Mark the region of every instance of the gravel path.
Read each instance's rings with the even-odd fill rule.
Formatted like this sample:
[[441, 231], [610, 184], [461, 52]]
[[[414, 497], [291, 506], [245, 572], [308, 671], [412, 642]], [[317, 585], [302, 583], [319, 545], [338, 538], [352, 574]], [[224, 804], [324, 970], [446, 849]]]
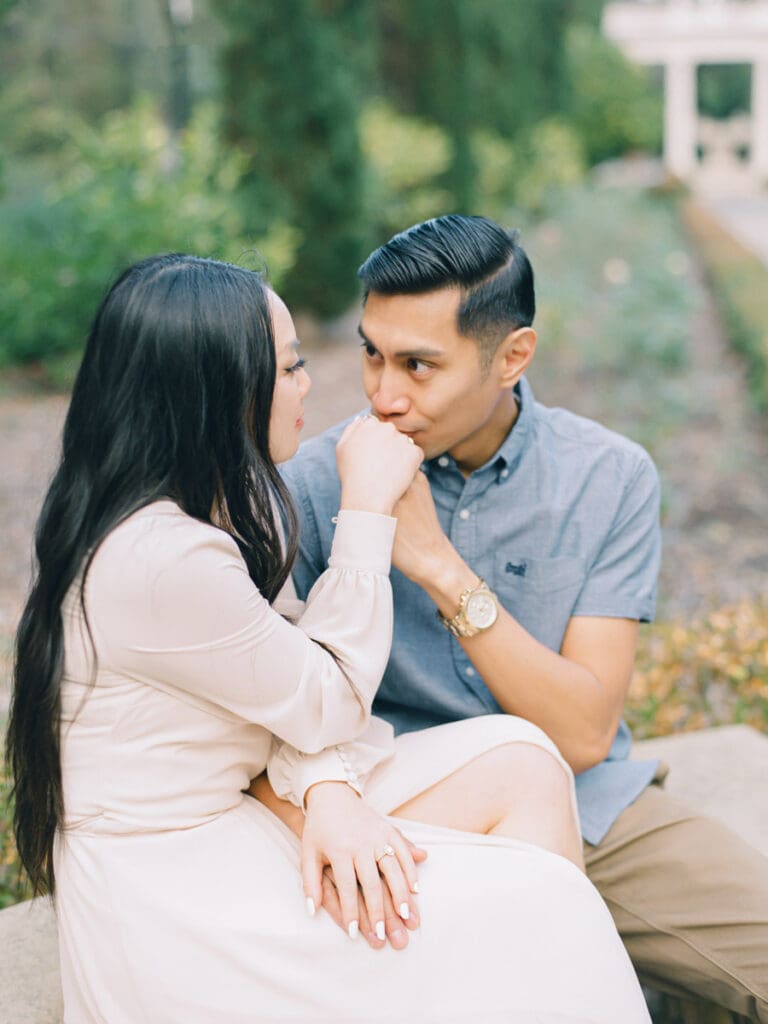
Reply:
[[[703, 612], [746, 595], [765, 595], [768, 570], [768, 436], [767, 424], [749, 411], [740, 362], [729, 352], [712, 300], [706, 297], [691, 326], [691, 366], [686, 378], [689, 415], [683, 427], [666, 439], [656, 453], [664, 485], [664, 556], [659, 614], [666, 618]], [[0, 562], [0, 713], [7, 700], [4, 691], [9, 668], [12, 635], [21, 610], [29, 576], [32, 531], [39, 504], [57, 456], [58, 436], [66, 409], [65, 397], [25, 392], [20, 384], [5, 383], [0, 390], [0, 535], [3, 541]], [[334, 342], [310, 340], [305, 346], [314, 388], [308, 403], [306, 437], [361, 407], [364, 401], [358, 378], [358, 353], [353, 320], [340, 321]], [[585, 391], [578, 383], [559, 377], [544, 355], [532, 376], [538, 398], [548, 404], [561, 404], [601, 420], [601, 388]]]

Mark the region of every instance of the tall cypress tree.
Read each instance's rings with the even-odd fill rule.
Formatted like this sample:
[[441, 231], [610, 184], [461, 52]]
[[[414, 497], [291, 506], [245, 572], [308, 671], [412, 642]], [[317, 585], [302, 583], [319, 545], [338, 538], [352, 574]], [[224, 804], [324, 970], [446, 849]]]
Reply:
[[447, 182], [458, 208], [471, 209], [476, 171], [472, 158], [471, 135], [477, 129], [489, 129], [511, 140], [519, 140], [539, 119], [557, 109], [562, 99], [565, 70], [564, 44], [565, 28], [574, 15], [575, 0], [471, 0], [377, 0], [380, 39], [380, 69], [385, 88], [400, 108], [438, 123], [453, 141], [454, 157]]
[[355, 269], [365, 254], [367, 239], [364, 211], [364, 170], [358, 135], [358, 119], [362, 100], [361, 61], [356, 43], [365, 39], [364, 5], [346, 0], [217, 0], [217, 7], [228, 26], [229, 39], [222, 56], [224, 98], [228, 136], [251, 154], [251, 170], [246, 180], [252, 197], [252, 231], [264, 231], [268, 220], [283, 216], [300, 232], [297, 260], [281, 288], [288, 304], [326, 316], [341, 312], [357, 293]]

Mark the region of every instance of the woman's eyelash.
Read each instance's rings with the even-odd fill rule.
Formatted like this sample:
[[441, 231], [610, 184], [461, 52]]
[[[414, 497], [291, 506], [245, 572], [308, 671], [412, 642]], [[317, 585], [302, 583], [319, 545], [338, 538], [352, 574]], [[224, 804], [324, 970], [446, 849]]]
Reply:
[[296, 372], [307, 364], [307, 360], [303, 358], [300, 358], [291, 366], [287, 368], [286, 372], [291, 373], [291, 374]]

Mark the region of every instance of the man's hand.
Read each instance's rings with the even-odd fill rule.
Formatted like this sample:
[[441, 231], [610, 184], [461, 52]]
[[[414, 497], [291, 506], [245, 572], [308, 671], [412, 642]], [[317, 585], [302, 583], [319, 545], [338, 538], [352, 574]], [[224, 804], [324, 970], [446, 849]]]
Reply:
[[[638, 627], [634, 620], [605, 617], [574, 617], [569, 622], [559, 654], [539, 642], [502, 607], [496, 622], [487, 632], [458, 640], [479, 675], [503, 711], [525, 718], [542, 728], [556, 744], [576, 774], [604, 760], [617, 730], [632, 671]], [[426, 475], [419, 472], [411, 486], [393, 510], [398, 520], [392, 559], [394, 565], [428, 594], [442, 615], [449, 619], [456, 614], [461, 592], [477, 585], [478, 575], [465, 563], [440, 526]]]
[[428, 481], [424, 473], [417, 472], [411, 485], [396, 505], [393, 513], [398, 521], [391, 562], [406, 576], [417, 583], [430, 578], [434, 571], [440, 569], [446, 557], [450, 557], [453, 548], [440, 525]]

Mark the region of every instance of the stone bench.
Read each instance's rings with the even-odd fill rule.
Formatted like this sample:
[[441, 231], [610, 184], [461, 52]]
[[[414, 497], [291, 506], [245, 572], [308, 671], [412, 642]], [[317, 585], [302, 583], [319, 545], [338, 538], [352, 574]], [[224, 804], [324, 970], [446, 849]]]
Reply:
[[[746, 839], [768, 857], [768, 800], [755, 800], [755, 794], [764, 793], [768, 770], [768, 738], [750, 727], [738, 725], [710, 729], [678, 736], [643, 741], [636, 744], [633, 756], [637, 758], [660, 757], [671, 767], [665, 789], [700, 812], [719, 819]], [[61, 1024], [62, 1014], [56, 933], [53, 913], [47, 900], [34, 900], [0, 912], [0, 1024]]]

